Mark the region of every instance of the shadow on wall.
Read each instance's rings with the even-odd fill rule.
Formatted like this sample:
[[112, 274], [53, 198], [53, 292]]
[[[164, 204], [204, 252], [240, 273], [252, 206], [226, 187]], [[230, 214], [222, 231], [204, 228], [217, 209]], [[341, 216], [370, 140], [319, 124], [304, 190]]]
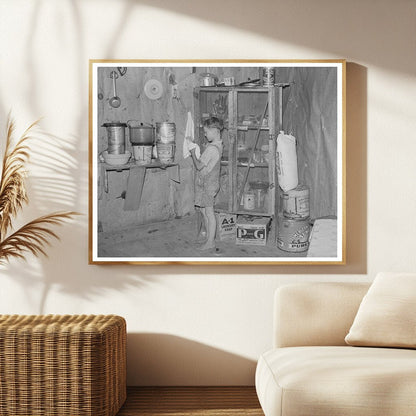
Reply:
[[[138, 385], [150, 386], [175, 385], [254, 385], [255, 361], [212, 347], [180, 337], [166, 334], [142, 333], [138, 334], [129, 333], [127, 337], [127, 384], [131, 386]], [[129, 356], [135, 358], [130, 361]]]
[[[125, 5], [126, 14], [130, 9], [132, 4], [145, 4], [152, 7], [171, 11], [178, 14], [193, 17], [225, 26], [231, 26], [246, 32], [251, 32], [294, 45], [306, 47], [342, 58], [349, 55], [352, 50], [355, 59], [384, 68], [412, 74], [414, 58], [409, 54], [405, 54], [398, 46], [402, 45], [401, 33], [397, 28], [398, 23], [413, 27], [414, 13], [414, 1], [402, 2], [398, 8], [393, 7], [390, 0], [377, 0], [377, 7], [373, 1], [366, 0], [352, 3], [341, 0], [300, 0], [296, 1], [276, 0], [261, 0], [251, 2], [212, 0], [208, 7], [206, 0], [194, 0], [191, 7], [187, 1], [143, 0], [126, 0]], [[303, 58], [305, 56], [285, 56], [284, 59]], [[261, 56], [252, 56], [252, 58], [265, 58]], [[406, 6], [409, 13], [403, 12]], [[276, 24], [270, 24], [273, 18]], [[380, 31], [380, 24], [384, 26]]]
[[[261, 266], [200, 266], [151, 266], [141, 267], [139, 272], [130, 266], [115, 268], [108, 266], [100, 268], [100, 280], [96, 281], [84, 272], [82, 277], [76, 275], [76, 270], [84, 270], [87, 263], [87, 216], [78, 220], [74, 227], [63, 226], [57, 231], [68, 246], [68, 257], [62, 257], [62, 251], [51, 247], [47, 254], [55, 261], [42, 260], [43, 271], [23, 272], [19, 264], [11, 266], [10, 273], [33, 275], [34, 282], [44, 281], [45, 291], [39, 312], [43, 312], [49, 287], [56, 285], [63, 290], [87, 297], [104, 287], [121, 289], [125, 285], [135, 285], [159, 274], [229, 274], [237, 275], [272, 274], [365, 274], [367, 270], [367, 182], [367, 73], [365, 67], [352, 63], [347, 63], [347, 214], [347, 266]], [[235, 0], [226, 3], [215, 0], [208, 8], [205, 2], [198, 0], [192, 3], [192, 7], [185, 1], [139, 0], [125, 0], [123, 17], [103, 56], [109, 58], [116, 56], [118, 39], [123, 36], [125, 24], [130, 18], [130, 13], [136, 5], [145, 4], [220, 23], [296, 44], [313, 47], [326, 53], [344, 53], [354, 49], [354, 57], [360, 58], [355, 51], [366, 51], [363, 61], [406, 71], [409, 67], [403, 55], [387, 47], [397, 41], [395, 31], [384, 30], [389, 39], [382, 43], [375, 13], [383, 13], [383, 7], [373, 8], [365, 1], [360, 7], [361, 15], [349, 16], [354, 8], [343, 2], [320, 0], [313, 2], [303, 1], [292, 3], [261, 1], [242, 5]], [[88, 104], [82, 100], [78, 112], [79, 116], [73, 126], [75, 139], [56, 138], [55, 145], [59, 143], [62, 160], [52, 163], [56, 155], [46, 160], [31, 160], [47, 169], [43, 177], [32, 178], [33, 194], [31, 207], [38, 213], [38, 209], [55, 205], [57, 209], [72, 209], [85, 204], [88, 187], [88, 168], [85, 135], [88, 129]], [[37, 89], [39, 65], [35, 56], [35, 36], [40, 30], [36, 21], [43, 5], [37, 1], [32, 20], [32, 37], [27, 39], [27, 63], [30, 88], [28, 92], [29, 107], [36, 118], [42, 113], [42, 104], [36, 100], [40, 93]], [[88, 81], [86, 75], [83, 47], [85, 35], [81, 23], [82, 11], [76, 2], [69, 2], [71, 20], [74, 26], [79, 49], [73, 64], [74, 92], [80, 96], [85, 95]], [[300, 28], [307, 28], [314, 19], [319, 23], [324, 19], [327, 24], [314, 27], [313, 36], [304, 36], [304, 31], [293, 30], [293, 22]], [[264, 25], [263, 16], [274, 14], [285, 18], [279, 18], [279, 25]], [[86, 256], [74, 256], [70, 247], [80, 247]], [[372, 43], [367, 47], [353, 47], [354, 41]], [[327, 36], [328, 32], [337, 33], [343, 30], [348, 36]], [[25, 287], [31, 285], [29, 277], [21, 281]], [[0, 111], [6, 114], [4, 103], [0, 103]], [[347, 27], [353, 22], [357, 24], [356, 28]], [[129, 278], [134, 274], [140, 274], [140, 278]], [[367, 19], [366, 24], [358, 24], [363, 19]], [[117, 284], [111, 281], [117, 275]], [[324, 17], [321, 10], [327, 10]], [[378, 36], [371, 36], [373, 31]]]

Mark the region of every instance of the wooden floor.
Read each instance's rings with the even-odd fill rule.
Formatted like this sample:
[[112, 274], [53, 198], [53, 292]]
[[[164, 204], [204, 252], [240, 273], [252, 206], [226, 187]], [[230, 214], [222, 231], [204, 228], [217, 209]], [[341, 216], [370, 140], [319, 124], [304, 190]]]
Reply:
[[127, 399], [117, 416], [135, 416], [139, 415], [156, 416], [241, 416], [247, 415], [252, 416], [264, 416], [259, 404], [254, 387], [238, 386], [240, 387], [128, 387], [127, 395]]

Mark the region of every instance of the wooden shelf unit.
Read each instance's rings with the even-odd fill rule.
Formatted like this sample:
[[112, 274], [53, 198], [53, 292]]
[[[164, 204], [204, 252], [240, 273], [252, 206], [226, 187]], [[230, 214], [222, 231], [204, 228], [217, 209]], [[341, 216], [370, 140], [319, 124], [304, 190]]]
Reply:
[[[228, 190], [225, 197], [216, 202], [215, 211], [239, 214], [244, 214], [275, 217], [277, 210], [276, 137], [283, 127], [282, 117], [283, 113], [283, 89], [290, 84], [277, 84], [271, 87], [199, 87], [194, 89], [195, 136], [201, 146], [203, 139], [203, 120], [210, 116], [216, 116], [223, 119], [225, 128], [223, 136], [224, 146], [224, 152], [221, 164], [222, 174], [227, 175], [227, 184]], [[256, 175], [260, 177], [269, 184], [265, 206], [250, 210], [244, 209], [241, 198], [248, 184]], [[254, 150], [260, 150], [262, 145], [268, 145], [268, 151], [264, 161], [254, 161]], [[241, 135], [248, 136], [245, 140], [251, 144], [245, 149], [241, 147]], [[226, 109], [220, 107], [221, 112], [218, 111], [218, 101], [226, 104]], [[255, 115], [255, 123], [243, 118]], [[246, 156], [242, 162], [241, 154]]]

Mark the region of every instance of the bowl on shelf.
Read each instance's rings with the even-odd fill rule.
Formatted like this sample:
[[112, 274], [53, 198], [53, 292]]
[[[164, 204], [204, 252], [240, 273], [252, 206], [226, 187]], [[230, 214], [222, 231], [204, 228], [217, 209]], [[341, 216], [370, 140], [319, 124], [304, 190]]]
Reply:
[[105, 162], [109, 165], [117, 166], [118, 165], [125, 165], [129, 160], [131, 156], [131, 152], [127, 151], [125, 153], [121, 154], [109, 154], [107, 150], [102, 153], [102, 156]]

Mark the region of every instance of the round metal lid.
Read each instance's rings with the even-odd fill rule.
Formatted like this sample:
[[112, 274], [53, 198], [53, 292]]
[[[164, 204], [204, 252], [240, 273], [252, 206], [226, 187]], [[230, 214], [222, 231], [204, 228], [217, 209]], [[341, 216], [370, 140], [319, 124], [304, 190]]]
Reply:
[[127, 124], [126, 123], [116, 122], [107, 122], [109, 123], [105, 123], [101, 126], [106, 127], [127, 127]]

